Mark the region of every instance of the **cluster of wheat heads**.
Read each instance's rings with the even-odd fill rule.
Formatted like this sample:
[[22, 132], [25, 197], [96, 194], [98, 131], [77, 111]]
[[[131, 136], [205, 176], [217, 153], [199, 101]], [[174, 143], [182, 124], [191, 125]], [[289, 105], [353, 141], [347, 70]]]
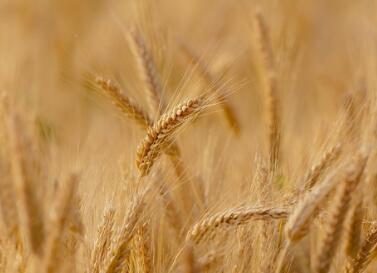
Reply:
[[[28, 53], [39, 58], [39, 68], [43, 68], [42, 82], [34, 84], [39, 88], [64, 90], [77, 88], [80, 99], [68, 92], [43, 93], [42, 100], [60, 106], [41, 115], [29, 109], [36, 102], [28, 94], [25, 100], [10, 91], [16, 89], [0, 75], [1, 100], [0, 119], [0, 273], [82, 273], [168, 272], [191, 273], [276, 273], [375, 272], [377, 265], [373, 263], [377, 253], [377, 174], [376, 170], [377, 120], [373, 50], [369, 49], [367, 61], [360, 52], [360, 66], [344, 65], [340, 48], [319, 62], [316, 58], [328, 49], [321, 42], [342, 44], [325, 30], [315, 31], [326, 18], [332, 22], [344, 21], [348, 32], [355, 34], [365, 23], [357, 12], [365, 12], [363, 4], [354, 4], [358, 11], [338, 0], [325, 6], [292, 0], [285, 4], [266, 4], [267, 8], [276, 5], [279, 9], [261, 9], [219, 0], [215, 18], [228, 18], [227, 23], [208, 26], [221, 46], [200, 56], [204, 38], [192, 39], [193, 33], [166, 33], [160, 30], [174, 17], [174, 0], [157, 1], [135, 0], [138, 10], [131, 14], [137, 18], [115, 35], [109, 27], [109, 11], [103, 1], [82, 0], [83, 6], [76, 9], [83, 21], [73, 15], [71, 0], [67, 4], [20, 4], [25, 23], [36, 14], [55, 23], [54, 16], [76, 22], [71, 27], [52, 24], [42, 40], [52, 39], [54, 46], [43, 53], [57, 57], [50, 63], [42, 65], [42, 53], [36, 50]], [[81, 49], [95, 49], [94, 57], [103, 58], [103, 67], [91, 66], [89, 72], [76, 63], [82, 63]], [[202, 23], [192, 14], [206, 9], [211, 1], [193, 1], [187, 3], [194, 27]], [[86, 33], [73, 42], [65, 32], [65, 27]], [[154, 20], [151, 9], [162, 15], [161, 26], [147, 26]], [[74, 97], [65, 108], [55, 101], [70, 95]], [[64, 118], [48, 123], [57, 109], [62, 109]], [[29, 87], [29, 79], [41, 72], [36, 69], [23, 74]], [[114, 0], [113, 14], [125, 3]], [[40, 6], [51, 7], [51, 16], [42, 12]], [[56, 79], [43, 76], [64, 71]], [[20, 67], [27, 67], [31, 63], [22, 59]], [[17, 77], [17, 87], [23, 87], [22, 80]], [[360, 21], [348, 20], [352, 14]], [[308, 93], [291, 90], [310, 89]], [[96, 6], [90, 13], [87, 5]], [[112, 111], [124, 119], [111, 116]], [[92, 23], [91, 28], [81, 26]], [[331, 71], [334, 77], [326, 77]]]

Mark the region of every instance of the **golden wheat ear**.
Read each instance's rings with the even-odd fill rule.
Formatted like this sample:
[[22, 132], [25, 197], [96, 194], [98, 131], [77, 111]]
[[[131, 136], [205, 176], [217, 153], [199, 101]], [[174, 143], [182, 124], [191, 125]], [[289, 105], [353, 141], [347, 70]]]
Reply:
[[151, 53], [148, 49], [144, 40], [142, 36], [134, 29], [130, 29], [127, 36], [128, 38], [131, 50], [134, 55], [138, 65], [140, 75], [145, 84], [145, 91], [148, 104], [149, 108], [149, 112], [153, 118], [158, 118], [160, 115], [162, 109], [163, 111], [165, 107], [161, 98], [162, 94], [162, 86], [160, 81], [160, 77]]
[[349, 260], [351, 260], [355, 258], [358, 252], [360, 245], [361, 241], [362, 229], [362, 224], [364, 216], [363, 200], [361, 194], [357, 194], [360, 196], [355, 196], [353, 203], [350, 209], [347, 221], [345, 227], [345, 252]]
[[166, 144], [168, 144], [172, 138], [175, 132], [190, 120], [203, 111], [209, 106], [208, 101], [204, 95], [195, 99], [191, 99], [177, 106], [171, 111], [163, 115], [153, 126], [149, 128], [147, 135], [139, 146], [137, 152], [137, 157], [136, 164], [142, 177], [148, 174], [155, 161], [160, 155], [162, 150], [166, 149]]
[[240, 123], [233, 108], [225, 99], [223, 88], [221, 86], [215, 79], [214, 77], [207, 67], [203, 62], [194, 52], [188, 45], [181, 40], [178, 40], [178, 45], [179, 43], [180, 48], [186, 57], [190, 62], [190, 63], [196, 67], [201, 77], [210, 88], [210, 91], [216, 96], [216, 100], [222, 108], [224, 115], [226, 121], [230, 128], [238, 135], [240, 132]]
[[91, 273], [100, 273], [103, 267], [106, 260], [109, 256], [109, 250], [111, 246], [112, 239], [114, 231], [114, 227], [115, 223], [114, 219], [115, 213], [115, 209], [111, 208], [107, 208], [104, 213], [102, 222], [98, 229], [97, 235], [93, 250], [91, 254]]
[[146, 113], [138, 106], [124, 95], [121, 91], [119, 87], [114, 84], [111, 80], [96, 76], [95, 81], [99, 86], [104, 93], [108, 95], [115, 106], [124, 114], [131, 120], [137, 124], [143, 129], [145, 129], [153, 123]]
[[312, 167], [305, 176], [304, 179], [304, 187], [302, 191], [307, 191], [312, 189], [316, 184], [320, 177], [326, 169], [330, 167], [334, 161], [335, 162], [338, 159], [341, 153], [341, 148], [342, 148], [340, 144], [335, 144], [337, 145], [333, 146], [327, 151], [325, 153], [319, 161], [318, 163], [313, 166]]
[[261, 13], [260, 12], [256, 12], [253, 17], [253, 22], [255, 38], [255, 42], [257, 47], [257, 58], [259, 66], [259, 75], [262, 87], [264, 91], [266, 115], [266, 121], [268, 133], [268, 152], [270, 159], [270, 166], [273, 170], [278, 166], [281, 155], [280, 153], [281, 139], [281, 113], [276, 75], [276, 69], [274, 64], [274, 60], [268, 28]]
[[144, 211], [146, 205], [145, 201], [147, 195], [150, 191], [150, 186], [148, 186], [134, 196], [133, 201], [129, 209], [123, 225], [119, 230], [118, 237], [115, 241], [111, 251], [112, 255], [108, 260], [102, 272], [109, 273], [121, 273], [125, 267], [127, 262], [129, 259], [130, 250], [129, 248], [129, 244], [134, 237], [137, 230], [140, 224], [140, 219]]
[[285, 219], [289, 214], [288, 209], [284, 208], [257, 207], [255, 208], [233, 208], [225, 211], [206, 218], [194, 225], [190, 230], [187, 235], [187, 240], [199, 243], [204, 236], [222, 226], [226, 226], [239, 225], [247, 223], [251, 221], [258, 220]]
[[329, 271], [334, 260], [333, 257], [335, 256], [344, 228], [344, 223], [347, 212], [348, 211], [350, 202], [357, 186], [358, 185], [363, 174], [366, 163], [367, 157], [359, 156], [345, 174], [344, 179], [338, 189], [337, 188], [335, 199], [330, 209], [328, 222], [326, 224], [326, 229], [324, 237], [320, 245], [317, 256], [314, 261], [314, 272], [319, 273], [325, 273]]

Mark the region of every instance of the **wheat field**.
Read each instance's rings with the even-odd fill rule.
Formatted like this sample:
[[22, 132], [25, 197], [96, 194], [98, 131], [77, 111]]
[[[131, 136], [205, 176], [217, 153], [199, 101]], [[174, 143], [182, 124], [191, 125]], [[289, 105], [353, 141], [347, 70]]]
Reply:
[[0, 273], [126, 273], [274, 273], [377, 272], [377, 236], [377, 0], [321, 0], [107, 0], [1, 0], [0, 8]]

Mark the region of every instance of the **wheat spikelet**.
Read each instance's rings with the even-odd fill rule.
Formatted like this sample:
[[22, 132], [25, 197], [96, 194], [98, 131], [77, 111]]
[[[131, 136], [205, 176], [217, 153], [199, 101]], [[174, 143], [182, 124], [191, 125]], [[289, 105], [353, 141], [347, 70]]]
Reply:
[[121, 90], [113, 83], [112, 83], [110, 79], [105, 79], [101, 77], [97, 77], [95, 80], [96, 82], [101, 88], [104, 92], [110, 96], [114, 104], [118, 108], [129, 118], [134, 121], [143, 129], [147, 129], [152, 123], [147, 114], [141, 109], [122, 94]]
[[188, 45], [179, 41], [180, 47], [192, 64], [197, 68], [199, 73], [203, 79], [211, 88], [212, 93], [216, 95], [217, 102], [221, 105], [224, 115], [225, 119], [230, 127], [231, 127], [237, 135], [240, 131], [240, 125], [237, 117], [234, 110], [229, 103], [226, 102], [223, 93], [222, 89], [218, 82], [214, 80], [213, 76], [209, 70], [200, 58], [194, 53], [192, 49], [188, 47]]
[[261, 14], [256, 12], [254, 16], [254, 31], [258, 50], [258, 54], [260, 65], [260, 74], [265, 96], [266, 108], [266, 113], [268, 129], [268, 134], [270, 163], [270, 167], [273, 169], [277, 167], [280, 155], [280, 116], [279, 101], [277, 91], [277, 86], [274, 62], [272, 54], [271, 44], [267, 26]]
[[137, 61], [140, 74], [146, 85], [146, 92], [149, 108], [149, 112], [153, 118], [158, 118], [160, 114], [160, 107], [161, 100], [162, 88], [156, 66], [151, 54], [147, 48], [144, 40], [142, 36], [134, 30], [130, 30], [128, 36], [132, 53], [134, 54]]
[[341, 152], [341, 145], [338, 144], [332, 147], [327, 151], [325, 153], [318, 163], [311, 168], [305, 176], [304, 181], [304, 191], [307, 191], [314, 187], [317, 182], [320, 176], [339, 156]]
[[363, 197], [359, 197], [353, 205], [350, 210], [348, 222], [345, 228], [346, 235], [345, 242], [345, 251], [349, 259], [351, 259], [355, 257], [359, 249], [362, 231], [362, 223], [364, 214], [362, 198]]
[[61, 241], [63, 236], [67, 229], [70, 213], [70, 209], [71, 203], [74, 197], [78, 181], [78, 175], [72, 174], [66, 181], [57, 198], [56, 203], [57, 201], [55, 210], [51, 216], [51, 221], [49, 229], [48, 236], [46, 242], [45, 252], [43, 260], [43, 273], [49, 273], [56, 272], [56, 268], [58, 268], [61, 261], [59, 256], [61, 251]]
[[136, 163], [142, 177], [148, 174], [155, 161], [161, 153], [161, 151], [177, 129], [200, 112], [207, 106], [205, 98], [199, 96], [198, 98], [189, 100], [179, 105], [169, 112], [163, 115], [156, 123], [153, 127], [149, 128], [147, 135], [138, 147]]
[[320, 245], [318, 254], [314, 262], [314, 272], [319, 273], [325, 273], [329, 271], [335, 254], [339, 244], [343, 230], [343, 225], [349, 206], [355, 188], [359, 182], [365, 166], [366, 161], [366, 157], [359, 157], [357, 161], [345, 174], [344, 180], [337, 191], [335, 200], [330, 211], [325, 233], [324, 238]]
[[43, 205], [36, 195], [36, 191], [34, 183], [34, 173], [32, 173], [33, 163], [30, 159], [30, 141], [24, 134], [20, 119], [15, 113], [8, 122], [12, 160], [12, 166], [13, 180], [15, 184], [17, 208], [21, 223], [32, 251], [37, 255], [41, 255], [43, 250], [42, 248], [45, 237], [44, 231], [43, 210]]
[[190, 230], [187, 235], [187, 239], [193, 241], [197, 243], [209, 232], [219, 227], [224, 226], [228, 226], [245, 224], [250, 221], [259, 220], [284, 219], [289, 215], [289, 211], [284, 208], [252, 207], [250, 208], [246, 208], [230, 209], [220, 213], [214, 215], [204, 219], [193, 226]]
[[94, 248], [91, 255], [91, 273], [100, 273], [103, 266], [103, 264], [107, 257], [109, 253], [111, 244], [112, 235], [113, 235], [114, 224], [115, 209], [109, 207], [104, 213], [103, 217], [103, 221], [99, 227]]
[[119, 238], [116, 240], [114, 249], [112, 251], [113, 255], [109, 259], [108, 263], [104, 272], [109, 273], [121, 273], [129, 257], [129, 244], [131, 240], [132, 240], [139, 225], [140, 217], [143, 212], [145, 205], [145, 197], [148, 192], [150, 188], [146, 188], [140, 193], [135, 196], [127, 215], [124, 224], [121, 228]]
[[370, 230], [357, 255], [355, 259], [348, 263], [345, 272], [350, 273], [360, 273], [364, 271], [367, 267], [370, 262], [371, 262], [374, 251], [375, 252], [377, 245], [377, 227], [375, 224]]

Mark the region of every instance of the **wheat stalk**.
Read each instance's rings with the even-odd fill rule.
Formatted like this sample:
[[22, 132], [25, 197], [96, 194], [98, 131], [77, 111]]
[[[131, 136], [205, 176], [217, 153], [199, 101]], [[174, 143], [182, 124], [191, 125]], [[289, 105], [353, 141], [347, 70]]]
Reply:
[[56, 268], [60, 267], [61, 260], [59, 256], [62, 250], [62, 238], [67, 230], [70, 213], [71, 202], [72, 202], [74, 197], [77, 186], [78, 180], [78, 175], [73, 173], [67, 180], [59, 194], [57, 201], [55, 210], [51, 216], [51, 220], [49, 228], [48, 236], [46, 242], [45, 250], [43, 260], [43, 273], [51, 273], [56, 272]]
[[33, 163], [30, 159], [30, 141], [26, 136], [21, 125], [21, 122], [17, 114], [15, 114], [8, 119], [8, 126], [9, 130], [12, 161], [12, 168], [13, 180], [15, 184], [16, 202], [21, 225], [26, 235], [30, 246], [33, 252], [38, 255], [41, 255], [43, 251], [43, 245], [45, 238], [43, 211], [43, 205], [36, 195], [36, 191], [34, 181], [35, 177], [31, 170], [36, 166], [32, 166]]

